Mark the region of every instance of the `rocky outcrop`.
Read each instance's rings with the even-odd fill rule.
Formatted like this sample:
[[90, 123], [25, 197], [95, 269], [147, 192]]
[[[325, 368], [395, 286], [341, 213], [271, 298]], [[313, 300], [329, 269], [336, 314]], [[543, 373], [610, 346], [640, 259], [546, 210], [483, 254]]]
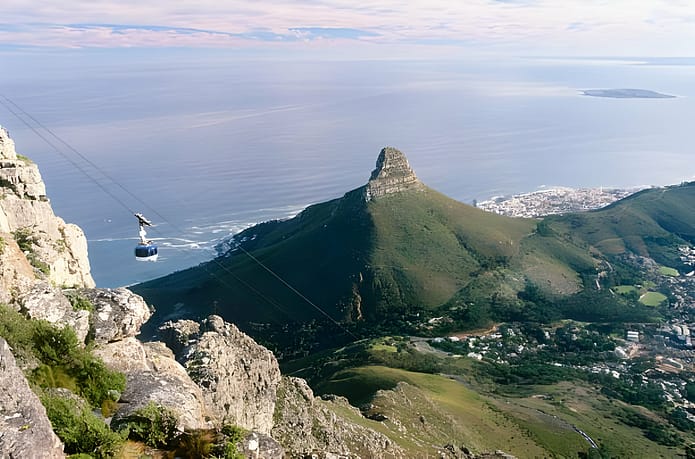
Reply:
[[91, 276], [87, 252], [87, 241], [81, 229], [75, 225], [66, 223], [54, 214], [46, 194], [45, 186], [37, 166], [29, 160], [16, 154], [13, 142], [4, 128], [0, 127], [0, 232], [15, 238], [18, 242], [34, 267], [38, 276], [45, 276], [56, 285], [65, 286], [94, 287], [94, 282]]
[[98, 343], [105, 343], [117, 341], [136, 336], [140, 331], [141, 326], [151, 317], [152, 311], [142, 297], [125, 288], [115, 289], [89, 289], [81, 290], [77, 293], [88, 299], [94, 306], [94, 310], [92, 320], [94, 332], [94, 340]]
[[177, 417], [177, 425], [182, 430], [207, 429], [213, 427], [213, 415], [208, 412], [203, 395], [200, 389], [191, 379], [184, 368], [175, 360], [171, 351], [162, 343], [156, 342], [143, 344], [133, 338], [101, 346], [96, 352], [110, 368], [126, 373], [126, 388], [119, 401], [119, 409], [114, 416], [114, 420], [126, 418], [134, 412], [146, 406], [151, 402], [170, 409]]
[[225, 322], [221, 317], [213, 315], [202, 321], [199, 335], [189, 335], [185, 332], [177, 333], [173, 329], [193, 331], [189, 323], [178, 326], [169, 324], [164, 328], [170, 331], [164, 335], [174, 338], [175, 347], [182, 342], [182, 334], [189, 336], [188, 346], [184, 348], [179, 358], [192, 378], [202, 389], [208, 407], [222, 422], [233, 424], [265, 434], [269, 433], [272, 427], [277, 387], [280, 381], [280, 372], [277, 360], [271, 352], [240, 331], [236, 326]]
[[330, 396], [325, 401], [315, 396], [304, 379], [291, 377], [283, 377], [278, 393], [275, 417], [276, 421], [271, 434], [290, 452], [292, 457], [337, 457], [404, 458], [408, 455], [387, 437], [373, 430], [354, 423], [336, 413], [346, 411], [357, 417], [362, 418], [360, 411], [352, 407], [344, 397]]
[[365, 199], [368, 201], [382, 197], [388, 194], [397, 193], [408, 190], [424, 190], [424, 184], [419, 180], [410, 166], [404, 154], [398, 149], [391, 147], [386, 147], [381, 150], [377, 160], [376, 167], [372, 173], [365, 190]]
[[200, 323], [190, 320], [179, 320], [177, 321], [167, 321], [158, 327], [158, 338], [168, 346], [174, 353], [177, 358], [181, 358], [184, 349], [195, 341], [200, 333]]
[[30, 319], [45, 320], [60, 327], [68, 326], [74, 329], [78, 339], [83, 343], [86, 338], [90, 328], [89, 319], [89, 312], [86, 310], [74, 310], [69, 300], [65, 297], [60, 289], [45, 281], [36, 281], [30, 291], [20, 297], [18, 302], [21, 309]]
[[17, 366], [7, 342], [0, 337], [0, 394], [0, 456], [4, 458], [64, 458], [63, 445], [53, 431], [45, 410], [39, 399], [32, 391], [22, 372]]

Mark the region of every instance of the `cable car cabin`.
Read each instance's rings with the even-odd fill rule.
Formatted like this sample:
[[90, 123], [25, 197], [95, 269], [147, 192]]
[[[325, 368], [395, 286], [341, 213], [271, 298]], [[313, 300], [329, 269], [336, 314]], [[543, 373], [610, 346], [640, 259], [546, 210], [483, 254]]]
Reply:
[[158, 250], [156, 245], [151, 243], [145, 244], [140, 243], [136, 246], [135, 250], [135, 254], [136, 260], [141, 261], [157, 261], [158, 255]]

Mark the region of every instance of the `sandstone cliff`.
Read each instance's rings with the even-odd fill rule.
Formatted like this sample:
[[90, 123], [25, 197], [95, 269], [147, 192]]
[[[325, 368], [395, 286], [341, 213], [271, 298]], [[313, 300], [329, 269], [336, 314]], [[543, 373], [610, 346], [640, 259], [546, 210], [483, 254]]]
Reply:
[[[6, 130], [0, 126], [0, 237], [5, 242], [2, 246], [7, 245], [8, 241], [15, 240], [36, 270], [36, 274], [47, 279], [60, 286], [94, 287], [94, 282], [91, 276], [87, 252], [87, 241], [81, 229], [73, 224], [67, 224], [54, 214], [47, 197], [45, 187], [37, 166], [26, 158], [17, 155], [13, 142]], [[0, 291], [0, 301], [8, 302], [9, 297], [7, 288]], [[16, 288], [21, 289], [25, 286], [25, 282], [18, 282]], [[17, 273], [17, 277], [24, 277], [22, 273]]]

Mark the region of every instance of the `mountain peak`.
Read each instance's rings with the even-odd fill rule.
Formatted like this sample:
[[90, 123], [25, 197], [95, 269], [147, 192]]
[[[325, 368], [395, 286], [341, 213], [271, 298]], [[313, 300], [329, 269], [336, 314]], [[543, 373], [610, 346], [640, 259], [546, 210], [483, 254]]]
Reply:
[[381, 150], [376, 163], [376, 168], [373, 170], [366, 188], [366, 201], [387, 195], [411, 189], [421, 190], [424, 186], [417, 177], [410, 166], [406, 157], [401, 151], [393, 147], [386, 147]]

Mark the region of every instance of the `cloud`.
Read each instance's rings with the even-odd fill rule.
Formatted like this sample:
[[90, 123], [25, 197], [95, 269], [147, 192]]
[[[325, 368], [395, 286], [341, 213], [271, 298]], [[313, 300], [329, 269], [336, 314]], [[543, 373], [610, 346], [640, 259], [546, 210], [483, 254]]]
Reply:
[[420, 45], [427, 47], [448, 46], [461, 48], [531, 54], [562, 54], [667, 55], [677, 53], [695, 54], [695, 30], [692, 26], [694, 15], [690, 1], [650, 0], [408, 0], [375, 0], [367, 3], [350, 0], [278, 0], [221, 2], [217, 0], [182, 1], [158, 0], [97, 0], [89, 2], [74, 0], [4, 0], [0, 31], [0, 46], [77, 47], [186, 47], [235, 48], [282, 45], [298, 49], [304, 46], [329, 46], [386, 45], [394, 47]]

